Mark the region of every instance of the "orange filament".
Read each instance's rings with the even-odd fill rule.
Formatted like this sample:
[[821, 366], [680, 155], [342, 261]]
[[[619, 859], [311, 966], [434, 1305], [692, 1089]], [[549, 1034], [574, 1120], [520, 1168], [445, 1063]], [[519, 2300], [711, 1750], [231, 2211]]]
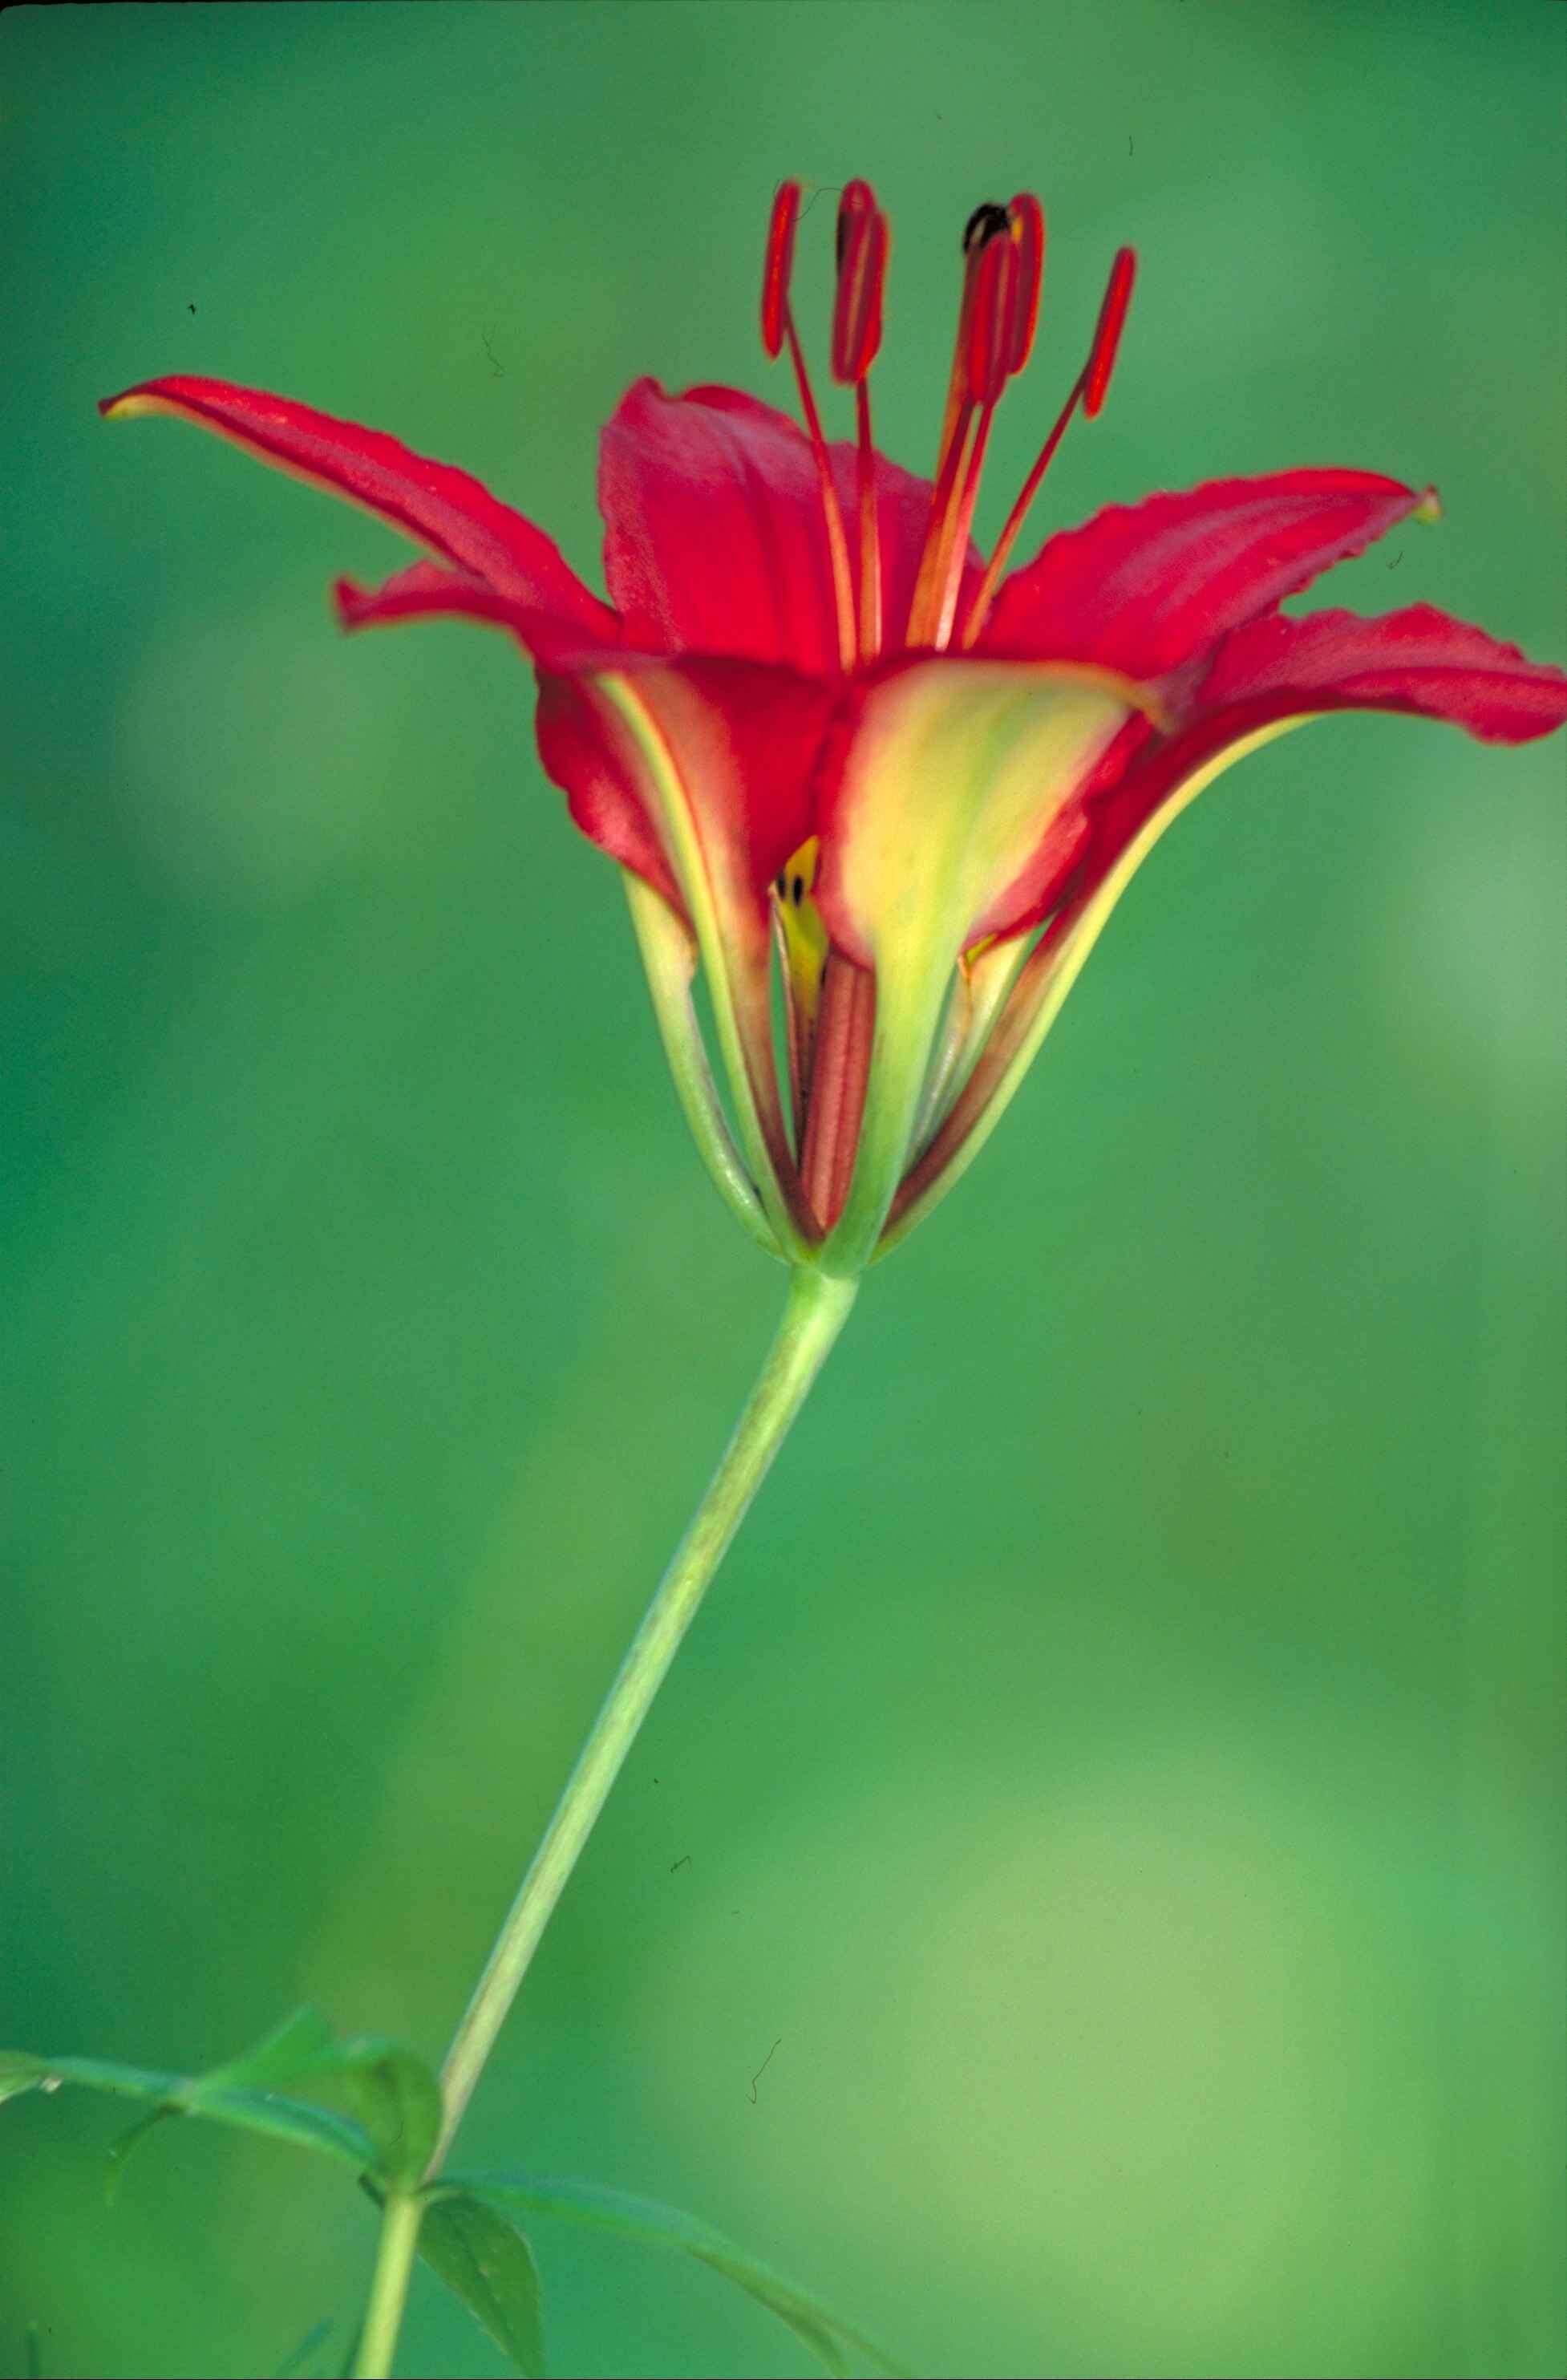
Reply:
[[1082, 377], [1075, 382], [1010, 513], [971, 605], [962, 641], [966, 650], [973, 645], [981, 628], [1023, 522], [1076, 407], [1083, 387]]
[[875, 482], [875, 460], [871, 431], [869, 385], [863, 379], [856, 386], [857, 450], [857, 483], [861, 564], [859, 630], [859, 650], [861, 661], [874, 660], [881, 649], [882, 621], [881, 554]]

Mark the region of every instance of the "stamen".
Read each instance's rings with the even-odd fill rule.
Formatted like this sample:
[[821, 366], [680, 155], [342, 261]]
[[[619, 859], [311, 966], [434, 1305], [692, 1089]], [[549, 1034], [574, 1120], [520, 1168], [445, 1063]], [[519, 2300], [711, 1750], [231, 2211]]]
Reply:
[[1012, 229], [1006, 209], [988, 200], [974, 209], [963, 230], [964, 275], [957, 327], [936, 467], [927, 534], [910, 607], [905, 640], [911, 646], [930, 644], [940, 613], [947, 559], [947, 535], [963, 480], [964, 454], [974, 415], [970, 347], [978, 286], [987, 254]]
[[1024, 370], [1031, 352], [1039, 318], [1046, 243], [1045, 217], [1039, 199], [1031, 193], [1019, 193], [1012, 199], [1008, 211], [1013, 239], [1018, 250], [1018, 266], [1011, 324], [1009, 372], [1014, 376]]
[[855, 386], [856, 419], [856, 486], [860, 551], [858, 647], [861, 661], [872, 659], [880, 650], [881, 626], [881, 575], [868, 378], [881, 342], [890, 228], [868, 182], [856, 180], [847, 185], [841, 199], [836, 235], [838, 278], [832, 325], [832, 370], [836, 381]]
[[1102, 407], [1129, 303], [1136, 272], [1136, 253], [1130, 247], [1124, 247], [1113, 261], [1089, 355], [1012, 508], [969, 610], [961, 645], [967, 650], [978, 638], [1026, 516], [1080, 400], [1087, 417], [1094, 418]]
[[840, 207], [836, 237], [838, 270], [832, 337], [832, 373], [840, 384], [857, 384], [864, 380], [880, 347], [882, 326], [882, 303], [888, 248], [888, 226], [867, 183], [855, 181], [846, 187]]
[[966, 397], [972, 405], [993, 407], [1011, 369], [1014, 327], [1013, 315], [1019, 264], [1018, 249], [1009, 237], [990, 239], [981, 253], [963, 348]]
[[764, 350], [770, 360], [776, 359], [783, 346], [796, 233], [801, 200], [801, 186], [797, 180], [787, 180], [781, 184], [773, 200], [765, 257], [761, 305], [761, 335]]
[[975, 209], [966, 224], [960, 244], [965, 261], [958, 324], [934, 477], [939, 485], [948, 464], [954, 438], [960, 440], [968, 426], [958, 422], [963, 402], [964, 368], [963, 357], [978, 265], [986, 245], [1009, 229], [1005, 209], [987, 200]]
[[985, 246], [976, 284], [965, 354], [967, 404], [978, 410], [971, 447], [941, 528], [932, 579], [937, 591], [932, 640], [937, 650], [944, 650], [950, 638], [966, 560], [970, 529], [996, 407], [1009, 375], [1020, 263], [1019, 250], [1011, 238], [995, 237]]
[[1132, 293], [1136, 272], [1136, 252], [1129, 247], [1123, 247], [1114, 259], [1083, 382], [1083, 402], [1086, 418], [1095, 419], [1100, 411], [1116, 359], [1118, 347]]
[[910, 649], [931, 644], [945, 553], [945, 530], [960, 482], [974, 408], [965, 395], [966, 382], [960, 356], [954, 364], [956, 382], [956, 414], [932, 494], [928, 529], [911, 603], [905, 642]]
[[800, 193], [798, 182], [782, 183], [772, 203], [764, 266], [761, 313], [762, 344], [769, 357], [775, 358], [784, 342], [788, 345], [806, 424], [816, 461], [832, 583], [841, 666], [847, 674], [856, 662], [855, 604], [846, 539], [828, 450], [789, 302], [789, 286]]

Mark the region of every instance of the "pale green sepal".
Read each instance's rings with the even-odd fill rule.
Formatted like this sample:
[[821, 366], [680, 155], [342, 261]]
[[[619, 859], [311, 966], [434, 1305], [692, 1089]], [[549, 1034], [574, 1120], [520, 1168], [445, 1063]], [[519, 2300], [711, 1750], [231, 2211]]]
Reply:
[[781, 1260], [784, 1254], [766, 1219], [757, 1190], [734, 1142], [711, 1073], [691, 995], [697, 953], [689, 930], [661, 893], [628, 868], [623, 878], [664, 1050], [680, 1102], [705, 1165], [725, 1203], [760, 1247]]
[[876, 1015], [869, 1087], [855, 1174], [844, 1211], [822, 1254], [824, 1268], [841, 1275], [859, 1271], [870, 1260], [897, 1186], [910, 1161], [921, 1099], [951, 973], [962, 947], [1035, 856], [1060, 811], [1144, 697], [1112, 674], [1073, 666], [946, 661], [902, 671], [869, 696], [846, 761], [832, 844], [834, 899], [869, 952], [876, 974]]
[[938, 1050], [929, 1072], [912, 1141], [916, 1153], [927, 1147], [966, 1082], [987, 1041], [992, 1025], [1013, 986], [1027, 949], [1027, 936], [1014, 936], [1003, 941], [990, 941], [958, 962]]
[[1004, 1065], [986, 1090], [985, 1100], [949, 1160], [884, 1233], [872, 1261], [879, 1261], [945, 1197], [976, 1158], [1020, 1086], [1128, 881], [1164, 832], [1193, 800], [1233, 764], [1315, 713], [1269, 723], [1222, 750], [1183, 782], [1144, 825], [1057, 941], [1034, 955], [1024, 969], [998, 1028], [1012, 1045]]
[[[719, 895], [735, 888], [715, 886], [681, 772], [656, 717], [630, 677], [604, 672], [587, 680], [625, 727], [656, 809], [663, 849], [691, 917], [711, 1002], [719, 1046], [730, 1087], [746, 1161], [780, 1247], [791, 1262], [809, 1258], [812, 1245], [791, 1211], [770, 1152], [755, 1082], [747, 1062], [747, 1024], [755, 1038], [771, 1035], [767, 987], [771, 951], [766, 920], [759, 921], [762, 954], [747, 1016], [740, 1006], [746, 990], [732, 962], [737, 904], [727, 901], [729, 933], [721, 927]], [[782, 1137], [781, 1118], [773, 1129]]]

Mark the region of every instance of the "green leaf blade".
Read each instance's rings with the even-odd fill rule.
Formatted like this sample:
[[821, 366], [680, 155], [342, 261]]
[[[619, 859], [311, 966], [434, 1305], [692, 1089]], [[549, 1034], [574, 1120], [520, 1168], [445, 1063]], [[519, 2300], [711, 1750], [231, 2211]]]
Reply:
[[280, 2088], [332, 2069], [341, 2062], [343, 2052], [323, 2015], [309, 2006], [297, 2010], [249, 2049], [201, 2076], [202, 2084], [221, 2087], [233, 2086], [266, 2090]]
[[528, 2242], [513, 2223], [471, 2192], [439, 2190], [427, 2204], [420, 2229], [419, 2254], [528, 2380], [542, 2380], [545, 2369], [541, 2282]]
[[677, 2209], [595, 2184], [494, 2170], [449, 2175], [447, 2181], [454, 2192], [496, 2205], [592, 2225], [649, 2244], [680, 2252], [718, 2272], [781, 2319], [835, 2380], [850, 2380], [856, 2358], [898, 2380], [906, 2380], [906, 2372], [879, 2347], [813, 2298], [704, 2222]]
[[[234, 2087], [219, 2081], [131, 2067], [109, 2060], [69, 2057], [52, 2059], [7, 2052], [0, 2054], [0, 2098], [32, 2088], [49, 2091], [67, 2083], [150, 2104], [155, 2110], [199, 2117], [329, 2154], [359, 2173], [376, 2161], [376, 2148], [368, 2131], [349, 2118], [273, 2091]], [[125, 2134], [119, 2146], [128, 2152], [132, 2136]]]

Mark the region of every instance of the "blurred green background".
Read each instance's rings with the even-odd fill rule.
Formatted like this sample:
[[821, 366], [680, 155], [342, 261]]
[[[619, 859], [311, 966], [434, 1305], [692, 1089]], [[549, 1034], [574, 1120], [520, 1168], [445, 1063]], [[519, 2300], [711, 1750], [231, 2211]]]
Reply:
[[[1039, 357], [997, 427], [988, 535], [1078, 362], [1114, 245], [1139, 245], [1144, 275], [1106, 417], [1067, 442], [1039, 528], [1160, 485], [1316, 461], [1438, 480], [1448, 513], [1337, 575], [1329, 598], [1375, 611], [1425, 597], [1561, 659], [1567, 11], [1524, 5], [601, 0], [587, 6], [11, 10], [0, 22], [6, 371], [4, 1363], [6, 1519], [0, 2040], [181, 2067], [228, 2054], [302, 1998], [438, 2054], [578, 1739], [766, 1342], [784, 1286], [722, 1213], [669, 1094], [614, 873], [569, 828], [532, 755], [529, 677], [501, 639], [441, 626], [345, 643], [328, 625], [326, 582], [399, 560], [383, 529], [174, 424], [101, 428], [92, 400], [152, 372], [197, 369], [301, 395], [480, 471], [593, 568], [595, 430], [636, 373], [774, 393], [752, 330], [765, 208], [780, 174], [878, 181], [897, 241], [878, 425], [893, 454], [925, 467], [944, 384], [958, 226], [978, 199], [1039, 187], [1053, 229]], [[688, 2204], [757, 2246], [929, 2373], [1540, 2374], [1561, 2369], [1562, 745], [1498, 754], [1435, 725], [1342, 718], [1284, 740], [1198, 805], [1133, 886], [1026, 1090], [961, 1193], [875, 1279], [628, 1767], [471, 2114], [465, 2158], [570, 2171]], [[0, 2362], [14, 2372], [30, 2320], [52, 2374], [271, 2371], [322, 2314], [350, 2322], [370, 2267], [371, 2215], [327, 2168], [198, 2127], [157, 2135], [106, 2212], [100, 2160], [120, 2111], [67, 2093], [0, 2118]], [[630, 2374], [795, 2372], [795, 2343], [710, 2275], [541, 2225], [555, 2368]], [[420, 2280], [404, 2368], [498, 2371], [469, 2317]], [[830, 197], [801, 241], [811, 328], [821, 324]]]

